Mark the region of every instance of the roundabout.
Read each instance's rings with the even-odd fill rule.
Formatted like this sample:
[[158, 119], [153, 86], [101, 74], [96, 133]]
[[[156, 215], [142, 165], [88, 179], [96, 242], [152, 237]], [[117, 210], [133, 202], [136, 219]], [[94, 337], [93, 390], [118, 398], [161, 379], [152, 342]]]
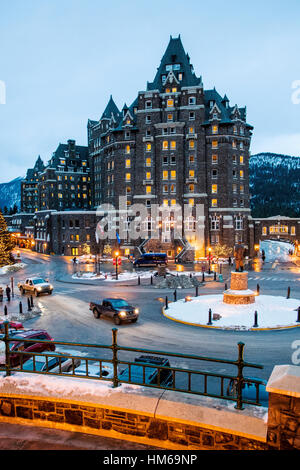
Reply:
[[[194, 326], [227, 330], [246, 330], [250, 331], [282, 329], [300, 327], [300, 321], [298, 311], [300, 304], [299, 299], [289, 299], [280, 296], [262, 295], [255, 296], [255, 303], [245, 304], [229, 304], [224, 302], [222, 293], [213, 295], [202, 295], [198, 297], [190, 297], [169, 303], [168, 308], [163, 308], [163, 315], [167, 318], [176, 322], [187, 324]], [[257, 320], [255, 323], [255, 311]]]

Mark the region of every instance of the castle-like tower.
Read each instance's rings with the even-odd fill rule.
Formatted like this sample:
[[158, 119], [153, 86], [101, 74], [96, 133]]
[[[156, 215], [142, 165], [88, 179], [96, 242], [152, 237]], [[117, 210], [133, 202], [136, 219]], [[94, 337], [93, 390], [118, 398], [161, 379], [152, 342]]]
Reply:
[[[146, 90], [138, 92], [138, 96], [130, 106], [124, 105], [120, 111], [111, 97], [99, 121], [88, 121], [88, 144], [93, 185], [92, 194], [92, 204], [94, 208], [104, 203], [112, 203], [117, 209], [119, 196], [125, 196], [130, 220], [130, 209], [134, 203], [142, 203], [149, 208], [149, 217], [144, 221], [150, 229], [155, 224], [159, 227], [160, 237], [154, 240], [150, 236], [129, 245], [131, 250], [140, 243], [146, 251], [168, 251], [170, 256], [204, 256], [210, 246], [212, 250], [217, 243], [231, 246], [240, 241], [250, 248], [252, 242], [249, 238], [251, 231], [249, 184], [249, 149], [253, 127], [246, 123], [246, 108], [231, 105], [226, 95], [222, 97], [215, 89], [205, 91], [201, 77], [197, 77], [179, 36], [170, 40], [153, 81], [147, 83]], [[184, 225], [184, 236], [179, 239], [173, 236], [172, 229], [175, 218], [171, 208], [178, 205], [191, 207], [191, 215]], [[169, 223], [151, 219], [150, 208], [154, 203], [170, 209]], [[203, 227], [204, 241], [202, 245], [190, 232], [195, 227]], [[200, 204], [203, 209], [199, 218], [196, 209]]]

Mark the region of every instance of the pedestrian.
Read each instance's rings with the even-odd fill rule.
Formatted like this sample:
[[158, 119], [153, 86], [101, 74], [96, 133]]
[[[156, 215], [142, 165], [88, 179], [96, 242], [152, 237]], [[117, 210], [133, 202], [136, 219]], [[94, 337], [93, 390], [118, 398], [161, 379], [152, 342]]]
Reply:
[[10, 301], [11, 290], [8, 284], [6, 287], [6, 292], [7, 300]]
[[77, 261], [77, 259], [75, 256], [73, 259], [73, 264], [75, 265]]
[[229, 266], [231, 266], [232, 262], [231, 258], [229, 255], [228, 262]]

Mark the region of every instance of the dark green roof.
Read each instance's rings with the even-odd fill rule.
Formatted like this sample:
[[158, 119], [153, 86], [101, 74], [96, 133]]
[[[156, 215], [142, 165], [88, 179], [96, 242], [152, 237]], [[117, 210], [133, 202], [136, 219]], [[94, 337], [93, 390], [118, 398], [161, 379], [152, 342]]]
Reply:
[[113, 99], [111, 94], [110, 99], [105, 109], [101, 118], [101, 120], [104, 119], [110, 119], [112, 115], [113, 115], [116, 120], [120, 113], [120, 112]]
[[163, 75], [167, 76], [169, 72], [165, 66], [178, 64], [180, 67], [174, 72], [176, 79], [181, 71], [183, 79], [180, 82], [180, 86], [195, 86], [201, 84], [201, 77], [196, 77], [196, 76], [193, 70], [193, 66], [190, 63], [190, 57], [186, 54], [181, 41], [180, 34], [178, 38], [174, 38], [170, 37], [170, 40], [166, 50], [163, 56], [155, 77], [153, 82], [147, 84], [147, 90], [159, 89], [162, 92], [164, 87], [162, 81], [162, 77]]

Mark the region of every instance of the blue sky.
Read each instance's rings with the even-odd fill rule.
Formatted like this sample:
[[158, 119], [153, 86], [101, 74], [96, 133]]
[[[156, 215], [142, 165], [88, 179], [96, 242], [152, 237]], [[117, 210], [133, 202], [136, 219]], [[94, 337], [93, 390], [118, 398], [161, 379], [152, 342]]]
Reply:
[[[0, 183], [25, 174], [27, 168], [32, 167], [38, 155], [46, 162], [60, 142], [65, 142], [70, 138], [75, 139], [79, 145], [87, 145], [86, 128], [88, 119], [99, 120], [111, 93], [119, 107], [132, 102], [139, 91], [146, 89], [146, 81], [152, 81], [170, 37], [180, 35], [185, 49], [189, 54], [197, 76], [202, 75], [205, 89], [216, 88], [221, 95], [226, 93], [232, 105], [247, 106], [248, 120], [254, 127], [251, 153], [264, 151], [300, 155], [300, 102], [300, 63], [299, 59], [300, 41], [300, 0], [272, 0], [244, 2], [234, 0], [209, 2], [198, 0], [167, 0], [161, 1], [127, 0], [110, 2], [99, 0], [2, 0], [0, 7], [0, 81], [6, 84], [6, 104], [0, 104]], [[293, 93], [297, 99], [292, 102]]]

